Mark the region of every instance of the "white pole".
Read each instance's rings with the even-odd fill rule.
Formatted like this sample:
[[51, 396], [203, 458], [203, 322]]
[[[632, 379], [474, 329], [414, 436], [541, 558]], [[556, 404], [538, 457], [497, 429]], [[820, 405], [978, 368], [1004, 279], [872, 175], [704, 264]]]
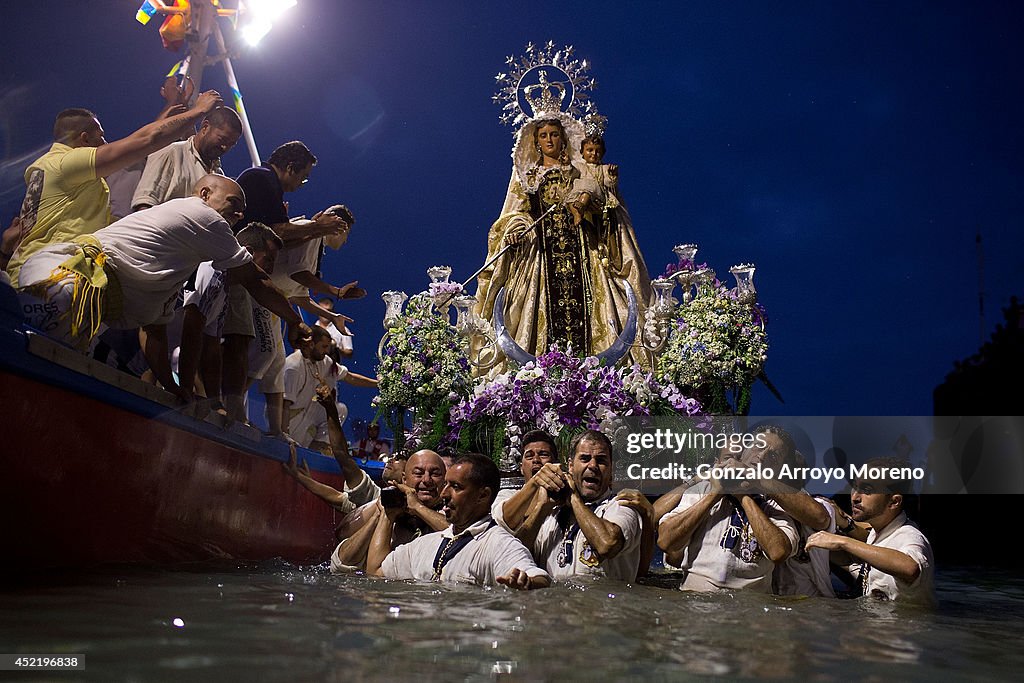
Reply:
[[241, 120], [243, 133], [253, 166], [259, 166], [261, 162], [249, 121], [246, 114], [242, 98], [228, 53], [226, 49], [219, 23], [215, 19], [214, 24], [213, 35], [216, 41], [218, 50], [222, 56], [224, 68], [228, 84], [231, 89], [235, 108]]

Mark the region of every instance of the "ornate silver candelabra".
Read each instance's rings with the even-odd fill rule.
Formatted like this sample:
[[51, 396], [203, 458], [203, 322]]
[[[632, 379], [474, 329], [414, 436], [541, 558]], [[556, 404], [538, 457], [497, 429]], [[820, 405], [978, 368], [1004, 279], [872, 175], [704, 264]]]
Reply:
[[[449, 324], [462, 339], [468, 360], [474, 367], [485, 370], [494, 365], [498, 358], [495, 334], [489, 323], [475, 314], [474, 308], [477, 301], [475, 296], [464, 294], [461, 284], [449, 282], [452, 270], [450, 266], [434, 266], [426, 270], [431, 283], [420, 295], [430, 297], [432, 310], [435, 314], [449, 319]], [[405, 303], [409, 298], [404, 291], [388, 291], [381, 294], [386, 306], [383, 322], [386, 331], [378, 347], [378, 360], [383, 360], [383, 350], [390, 336], [390, 330], [397, 326], [401, 320]], [[456, 317], [453, 325], [450, 320], [450, 306], [455, 306]]]
[[[696, 267], [695, 258], [698, 248], [696, 244], [681, 244], [672, 248], [678, 259], [678, 269], [669, 276], [652, 280], [651, 284], [655, 294], [655, 300], [648, 309], [643, 332], [640, 338], [640, 346], [647, 352], [652, 364], [664, 350], [670, 334], [670, 323], [674, 319], [680, 300], [673, 296], [676, 286], [680, 286], [681, 303], [685, 306], [699, 293], [701, 285], [715, 282], [715, 272], [708, 267]], [[753, 280], [755, 269], [753, 264], [746, 263], [733, 266], [730, 270], [737, 282], [733, 290], [739, 302], [752, 306], [757, 302], [757, 295]]]

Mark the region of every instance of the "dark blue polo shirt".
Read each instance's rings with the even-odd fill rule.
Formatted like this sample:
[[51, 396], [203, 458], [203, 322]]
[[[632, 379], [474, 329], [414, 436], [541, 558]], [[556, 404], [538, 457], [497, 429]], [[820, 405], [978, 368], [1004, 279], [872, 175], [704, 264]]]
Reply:
[[288, 221], [288, 214], [283, 199], [283, 190], [276, 173], [272, 168], [265, 164], [247, 169], [238, 176], [237, 181], [245, 193], [246, 207], [242, 220], [235, 225], [236, 233], [252, 222], [260, 222], [270, 226]]

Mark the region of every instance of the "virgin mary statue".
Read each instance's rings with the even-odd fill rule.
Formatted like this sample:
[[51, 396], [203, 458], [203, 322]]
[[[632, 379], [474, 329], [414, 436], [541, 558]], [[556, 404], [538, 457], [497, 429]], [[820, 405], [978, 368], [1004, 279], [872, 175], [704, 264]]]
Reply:
[[[536, 97], [527, 96], [535, 114], [516, 134], [511, 178], [501, 214], [488, 233], [488, 261], [504, 248], [513, 245], [478, 280], [476, 314], [493, 322], [502, 290], [504, 330], [530, 356], [542, 355], [554, 344], [577, 355], [596, 355], [614, 345], [626, 328], [630, 314], [629, 289], [637, 301], [631, 308], [640, 316], [651, 298], [650, 280], [627, 213], [610, 224], [603, 217], [611, 191], [589, 172], [581, 156], [581, 144], [586, 136], [582, 122], [558, 108], [556, 84], [547, 83], [542, 71], [540, 87], [546, 90]], [[644, 353], [635, 352], [632, 360], [646, 364]], [[633, 323], [642, 329], [642, 317]]]

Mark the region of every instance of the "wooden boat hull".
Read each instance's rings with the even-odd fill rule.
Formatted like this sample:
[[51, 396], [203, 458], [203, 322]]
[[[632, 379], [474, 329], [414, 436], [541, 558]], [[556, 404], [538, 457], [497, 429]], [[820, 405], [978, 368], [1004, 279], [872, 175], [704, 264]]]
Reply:
[[[78, 567], [110, 563], [136, 563], [150, 565], [210, 560], [259, 561], [278, 558], [297, 564], [322, 563], [334, 546], [334, 530], [341, 516], [286, 475], [281, 467], [289, 455], [284, 442], [262, 438], [253, 430], [230, 430], [180, 414], [168, 406], [51, 362], [28, 351], [34, 338], [43, 349], [52, 342], [38, 338], [19, 324], [13, 291], [0, 285], [0, 387], [6, 425], [0, 457], [5, 472], [0, 479], [0, 512], [5, 520], [7, 568]], [[303, 448], [302, 452], [317, 479], [340, 489], [344, 483], [336, 461]], [[379, 462], [366, 469], [379, 477]]]

